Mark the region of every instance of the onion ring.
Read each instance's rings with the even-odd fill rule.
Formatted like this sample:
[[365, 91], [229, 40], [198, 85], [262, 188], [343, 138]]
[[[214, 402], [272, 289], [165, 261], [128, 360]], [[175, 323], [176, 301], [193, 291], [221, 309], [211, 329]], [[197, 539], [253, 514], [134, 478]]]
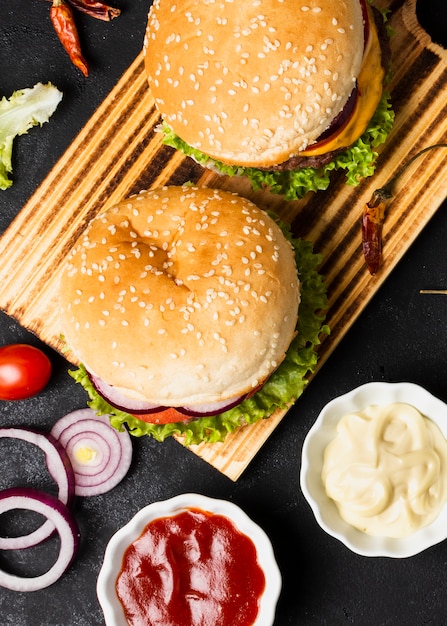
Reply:
[[132, 444], [129, 433], [125, 430], [119, 431], [111, 426], [108, 416], [99, 416], [91, 409], [80, 409], [70, 413], [58, 420], [51, 431], [51, 435], [56, 438], [65, 449], [70, 459], [75, 474], [75, 494], [81, 496], [99, 495], [108, 491], [117, 485], [128, 472], [132, 458]]
[[[44, 452], [48, 471], [57, 484], [58, 488], [58, 499], [65, 505], [70, 506], [75, 490], [75, 477], [69, 457], [64, 448], [53, 436], [41, 433], [31, 429], [18, 428], [0, 428], [0, 437], [19, 439], [37, 446]], [[0, 537], [0, 549], [5, 550], [27, 548], [38, 544], [47, 539], [54, 531], [54, 526], [48, 518], [39, 528], [29, 534], [18, 537]]]
[[15, 591], [35, 591], [50, 586], [64, 574], [73, 560], [79, 546], [80, 532], [76, 522], [66, 505], [54, 496], [38, 490], [23, 487], [7, 489], [0, 492], [0, 515], [14, 509], [22, 509], [34, 511], [45, 516], [58, 533], [60, 537], [60, 547], [58, 557], [52, 567], [44, 574], [30, 578], [13, 575], [0, 569], [0, 586]]

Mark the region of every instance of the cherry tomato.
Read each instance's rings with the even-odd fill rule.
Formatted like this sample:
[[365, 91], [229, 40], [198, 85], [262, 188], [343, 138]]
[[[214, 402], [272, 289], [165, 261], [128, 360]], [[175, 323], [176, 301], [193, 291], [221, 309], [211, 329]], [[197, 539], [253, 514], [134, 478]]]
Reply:
[[37, 394], [46, 386], [51, 376], [52, 368], [49, 358], [39, 349], [30, 345], [24, 344], [10, 344], [0, 348], [0, 400], [18, 400], [27, 398]]

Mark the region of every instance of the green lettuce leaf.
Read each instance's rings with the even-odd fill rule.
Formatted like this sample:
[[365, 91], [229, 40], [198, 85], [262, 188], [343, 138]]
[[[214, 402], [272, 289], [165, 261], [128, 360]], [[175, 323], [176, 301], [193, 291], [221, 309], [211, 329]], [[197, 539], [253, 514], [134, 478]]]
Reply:
[[274, 193], [281, 194], [288, 200], [302, 199], [309, 191], [321, 191], [327, 189], [329, 185], [331, 172], [340, 169], [345, 170], [347, 184], [356, 186], [362, 178], [371, 176], [375, 170], [375, 164], [378, 154], [375, 150], [380, 144], [384, 143], [394, 123], [394, 112], [391, 105], [389, 93], [384, 92], [375, 113], [363, 135], [350, 147], [338, 155], [327, 165], [317, 169], [309, 167], [297, 170], [278, 172], [266, 171], [249, 167], [229, 166], [213, 159], [190, 146], [177, 136], [165, 122], [161, 123], [164, 136], [164, 143], [183, 152], [205, 167], [213, 169], [223, 174], [231, 176], [237, 175], [247, 177], [255, 190], [262, 188], [267, 188]]
[[50, 83], [46, 84], [37, 83], [34, 87], [15, 91], [9, 99], [3, 97], [0, 101], [0, 189], [5, 190], [13, 184], [9, 176], [12, 172], [12, 156], [13, 142], [16, 136], [25, 134], [31, 128], [37, 124], [41, 125], [49, 120], [62, 98], [62, 93]]
[[278, 409], [286, 409], [301, 395], [308, 381], [308, 374], [313, 372], [317, 363], [317, 349], [322, 335], [331, 332], [325, 322], [325, 313], [327, 306], [326, 284], [318, 269], [321, 262], [321, 255], [314, 253], [311, 242], [293, 238], [288, 224], [278, 222], [286, 236], [293, 245], [301, 283], [301, 299], [296, 335], [283, 362], [261, 389], [254, 395], [233, 408], [218, 415], [196, 419], [186, 423], [181, 422], [162, 425], [150, 424], [112, 407], [94, 390], [83, 364], [76, 370], [69, 372], [72, 377], [85, 388], [90, 398], [88, 405], [99, 414], [109, 414], [112, 426], [120, 430], [126, 425], [132, 435], [137, 436], [150, 435], [160, 442], [173, 434], [183, 436], [185, 446], [202, 442], [213, 442], [224, 441], [227, 434], [233, 432], [242, 425], [249, 424], [268, 417]]

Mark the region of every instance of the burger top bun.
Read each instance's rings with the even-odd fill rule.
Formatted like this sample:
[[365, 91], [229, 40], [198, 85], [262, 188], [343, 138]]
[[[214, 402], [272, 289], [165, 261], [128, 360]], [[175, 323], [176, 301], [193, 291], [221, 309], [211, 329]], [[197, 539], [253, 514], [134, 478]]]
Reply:
[[247, 166], [266, 167], [283, 162], [315, 142], [342, 109], [353, 89], [361, 67], [364, 45], [362, 9], [359, 0], [184, 0], [176, 3], [169, 0], [155, 0], [150, 10], [145, 41], [145, 63], [150, 87], [163, 118], [176, 134], [190, 145], [224, 163]]
[[158, 405], [178, 406], [220, 401], [236, 397], [252, 390], [269, 376], [283, 359], [295, 332], [300, 293], [293, 249], [273, 220], [248, 200], [229, 192], [185, 186], [146, 191], [122, 201], [97, 216], [90, 224], [71, 252], [63, 274], [60, 293], [62, 331], [70, 347], [89, 372], [101, 378], [129, 397], [143, 399]]

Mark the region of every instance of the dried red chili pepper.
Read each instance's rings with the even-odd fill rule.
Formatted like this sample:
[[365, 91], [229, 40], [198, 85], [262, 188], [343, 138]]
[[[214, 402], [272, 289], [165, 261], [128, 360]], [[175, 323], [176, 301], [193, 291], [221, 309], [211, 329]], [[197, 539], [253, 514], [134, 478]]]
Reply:
[[76, 9], [92, 17], [105, 21], [109, 21], [119, 16], [121, 12], [120, 9], [115, 8], [97, 0], [68, 0], [69, 3]]
[[382, 233], [386, 210], [393, 196], [393, 189], [395, 184], [398, 179], [413, 161], [429, 150], [437, 148], [447, 148], [447, 144], [441, 143], [428, 146], [417, 153], [399, 170], [395, 176], [382, 187], [374, 191], [369, 202], [365, 206], [363, 210], [362, 223], [362, 243], [363, 253], [366, 265], [371, 274], [374, 275], [379, 270], [382, 259]]
[[70, 6], [63, 0], [53, 0], [50, 9], [50, 15], [51, 21], [61, 43], [68, 54], [73, 64], [87, 77], [89, 72], [87, 63], [82, 54], [79, 37], [72, 10]]
[[364, 259], [370, 274], [374, 275], [380, 268], [382, 256], [382, 233], [385, 214], [388, 202], [393, 196], [384, 188], [374, 191], [370, 201], [365, 205], [362, 220], [362, 243]]

